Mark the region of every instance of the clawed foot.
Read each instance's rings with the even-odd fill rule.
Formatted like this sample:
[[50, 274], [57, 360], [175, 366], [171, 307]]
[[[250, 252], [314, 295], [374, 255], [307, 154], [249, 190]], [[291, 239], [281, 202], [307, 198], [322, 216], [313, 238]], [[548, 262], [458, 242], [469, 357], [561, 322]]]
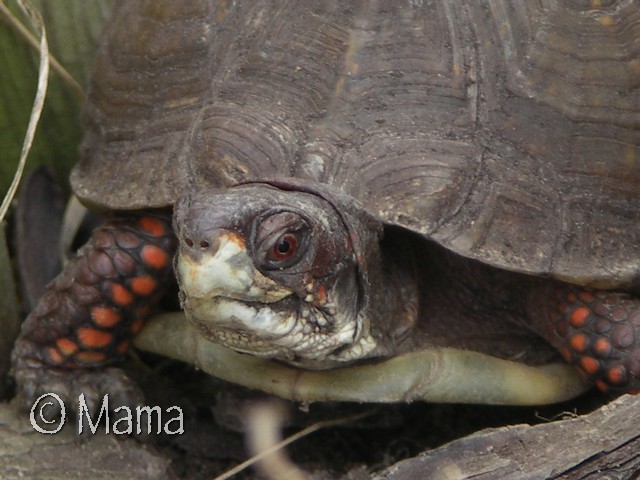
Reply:
[[[79, 432], [95, 433], [96, 427], [102, 430], [106, 427], [111, 430], [115, 421], [126, 416], [127, 410], [134, 411], [136, 407], [143, 404], [143, 395], [139, 389], [122, 370], [118, 368], [63, 370], [42, 366], [38, 368], [18, 365], [14, 370], [18, 390], [16, 400], [21, 407], [30, 412], [30, 419], [36, 430], [55, 434], [65, 423], [77, 426]], [[121, 431], [127, 427], [121, 424]]]

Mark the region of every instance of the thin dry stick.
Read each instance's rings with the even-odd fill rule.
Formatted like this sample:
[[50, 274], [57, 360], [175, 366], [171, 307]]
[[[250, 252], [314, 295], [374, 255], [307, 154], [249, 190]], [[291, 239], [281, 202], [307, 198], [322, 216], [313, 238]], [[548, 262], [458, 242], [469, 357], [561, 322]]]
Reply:
[[254, 456], [219, 476], [215, 477], [214, 480], [226, 480], [239, 473], [243, 470], [277, 451], [298, 440], [320, 429], [347, 424], [370, 416], [377, 412], [377, 410], [372, 410], [363, 413], [347, 417], [337, 419], [321, 421], [311, 425], [292, 435], [286, 439]]
[[[34, 101], [17, 168], [12, 182], [0, 208], [0, 221], [3, 220], [14, 197], [24, 170], [26, 160], [32, 144], [37, 126], [42, 112], [46, 95], [49, 71], [49, 58], [48, 45], [46, 37], [46, 30], [41, 17], [37, 11], [25, 0], [17, 0], [20, 7], [32, 23], [35, 30], [40, 31], [40, 38], [39, 49], [40, 59], [37, 89]], [[3, 3], [0, 3], [1, 7], [5, 7]]]
[[[21, 37], [33, 48], [37, 51], [40, 51], [39, 41], [33, 35], [13, 14], [6, 6], [2, 0], [0, 0], [0, 19], [6, 22], [8, 26], [12, 29]], [[86, 96], [84, 91], [68, 71], [64, 67], [53, 55], [49, 55], [49, 62], [53, 70], [60, 76], [63, 81], [82, 103], [84, 103]]]
[[[247, 411], [247, 424], [248, 430], [247, 441], [248, 449], [252, 455], [257, 455], [282, 441], [282, 429], [285, 422], [287, 408], [283, 402], [275, 400], [254, 403]], [[262, 459], [256, 466], [265, 477], [274, 480], [308, 480], [308, 474], [300, 468], [290, 459], [285, 450], [281, 449], [274, 452]]]

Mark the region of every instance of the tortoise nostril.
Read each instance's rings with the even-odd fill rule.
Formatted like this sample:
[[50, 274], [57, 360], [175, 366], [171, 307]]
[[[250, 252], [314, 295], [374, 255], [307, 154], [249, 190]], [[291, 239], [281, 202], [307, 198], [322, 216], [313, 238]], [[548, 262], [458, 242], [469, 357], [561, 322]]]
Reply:
[[[210, 247], [210, 243], [206, 240], [201, 240], [197, 243], [201, 249], [207, 249]], [[195, 243], [193, 239], [189, 237], [185, 237], [184, 242], [185, 243], [187, 247], [192, 248], [194, 247]]]

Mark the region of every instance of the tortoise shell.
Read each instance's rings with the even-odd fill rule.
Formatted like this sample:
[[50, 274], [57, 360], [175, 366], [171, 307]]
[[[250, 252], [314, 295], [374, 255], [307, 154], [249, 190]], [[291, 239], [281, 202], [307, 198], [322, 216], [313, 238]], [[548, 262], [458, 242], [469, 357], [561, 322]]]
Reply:
[[86, 115], [87, 134], [81, 160], [70, 177], [75, 193], [86, 203], [113, 209], [169, 206], [186, 191], [272, 177], [296, 177], [332, 184], [359, 201], [383, 221], [418, 232], [460, 254], [502, 268], [601, 287], [638, 285], [640, 278], [640, 108], [640, 2], [611, 0], [536, 2], [522, 0], [363, 2], [341, 1], [189, 1], [176, 10], [174, 1], [120, 1], [99, 54]]

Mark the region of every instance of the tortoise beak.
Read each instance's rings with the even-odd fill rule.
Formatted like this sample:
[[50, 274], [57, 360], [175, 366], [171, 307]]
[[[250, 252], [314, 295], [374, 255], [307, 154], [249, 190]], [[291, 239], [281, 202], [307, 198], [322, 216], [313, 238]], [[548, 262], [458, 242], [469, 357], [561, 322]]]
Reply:
[[234, 231], [218, 230], [206, 241], [197, 243], [182, 241], [176, 260], [175, 270], [180, 288], [180, 302], [188, 320], [208, 339], [238, 350], [266, 356], [275, 356], [280, 350], [270, 344], [273, 339], [286, 338], [298, 323], [296, 311], [280, 308], [272, 309], [271, 305], [278, 305], [277, 301], [291, 297], [293, 292], [261, 274], [256, 268], [242, 237]]
[[204, 239], [181, 239], [180, 246], [176, 262], [176, 272], [181, 290], [184, 296], [192, 298], [204, 298], [225, 297], [243, 301], [271, 303], [290, 295], [293, 292], [265, 276], [257, 270], [252, 259], [247, 250], [245, 239], [237, 232], [221, 229], [213, 232]]

